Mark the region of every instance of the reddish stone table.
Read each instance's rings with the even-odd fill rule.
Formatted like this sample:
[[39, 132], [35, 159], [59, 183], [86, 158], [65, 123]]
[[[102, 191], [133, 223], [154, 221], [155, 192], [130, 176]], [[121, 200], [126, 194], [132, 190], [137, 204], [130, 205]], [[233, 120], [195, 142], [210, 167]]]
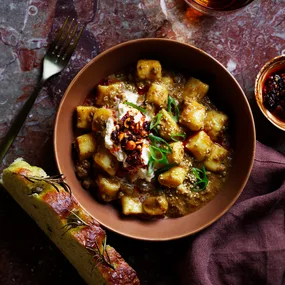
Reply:
[[[0, 139], [3, 138], [13, 118], [35, 86], [39, 73], [41, 60], [48, 44], [54, 35], [54, 31], [61, 25], [65, 16], [69, 15], [88, 25], [70, 63], [61, 75], [54, 78], [44, 87], [31, 113], [12, 148], [0, 168], [0, 171], [17, 157], [23, 157], [31, 163], [42, 167], [50, 174], [54, 174], [56, 170], [53, 153], [52, 136], [56, 110], [64, 91], [75, 74], [89, 61], [100, 52], [118, 43], [133, 39], [145, 37], [165, 37], [193, 44], [207, 52], [222, 62], [241, 84], [250, 102], [256, 122], [257, 136], [260, 141], [285, 153], [284, 142], [285, 134], [269, 123], [258, 110], [254, 100], [253, 88], [256, 75], [261, 66], [269, 59], [285, 52], [285, 0], [257, 0], [244, 9], [235, 13], [216, 18], [210, 17], [196, 17], [187, 7], [182, 0], [137, 0], [127, 1], [105, 0], [98, 4], [96, 0], [1, 0], [0, 6]], [[23, 285], [34, 284], [84, 284], [74, 269], [57, 249], [45, 236], [35, 224], [7, 194], [0, 188], [0, 285], [19, 284]], [[188, 273], [179, 271], [187, 248], [191, 247], [191, 237], [178, 241], [162, 243], [149, 243], [130, 240], [108, 232], [108, 240], [137, 271], [143, 284], [179, 284], [180, 276]]]

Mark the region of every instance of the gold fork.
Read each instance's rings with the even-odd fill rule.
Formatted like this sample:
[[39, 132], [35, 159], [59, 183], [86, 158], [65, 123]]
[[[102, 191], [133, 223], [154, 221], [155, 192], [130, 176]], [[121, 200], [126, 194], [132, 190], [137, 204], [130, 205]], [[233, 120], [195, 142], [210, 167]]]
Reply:
[[77, 45], [83, 30], [84, 26], [79, 29], [80, 24], [73, 19], [66, 18], [65, 22], [59, 30], [54, 41], [50, 45], [43, 60], [43, 70], [40, 81], [34, 91], [27, 100], [17, 116], [11, 126], [0, 145], [0, 164], [13, 142], [21, 128], [33, 105], [44, 83], [50, 78], [55, 75], [59, 73], [65, 68], [71, 57]]

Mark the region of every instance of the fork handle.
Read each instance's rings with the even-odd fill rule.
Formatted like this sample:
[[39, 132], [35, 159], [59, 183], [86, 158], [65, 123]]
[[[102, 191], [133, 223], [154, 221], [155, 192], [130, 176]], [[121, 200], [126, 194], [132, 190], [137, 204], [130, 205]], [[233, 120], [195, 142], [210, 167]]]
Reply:
[[0, 163], [2, 163], [2, 161], [19, 132], [23, 125], [41, 89], [45, 81], [42, 78], [33, 92], [29, 97], [25, 103], [16, 117], [4, 138], [0, 145]]

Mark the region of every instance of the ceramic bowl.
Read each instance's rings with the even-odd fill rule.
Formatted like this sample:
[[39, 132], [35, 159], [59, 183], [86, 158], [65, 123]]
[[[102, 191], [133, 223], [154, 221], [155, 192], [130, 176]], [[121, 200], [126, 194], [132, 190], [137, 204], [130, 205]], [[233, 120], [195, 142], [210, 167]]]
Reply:
[[[54, 142], [55, 154], [59, 172], [65, 175], [75, 197], [87, 211], [105, 227], [125, 236], [137, 239], [157, 241], [176, 239], [198, 232], [211, 224], [221, 217], [234, 203], [242, 191], [248, 179], [252, 167], [255, 149], [255, 131], [254, 122], [250, 107], [245, 95], [238, 83], [222, 64], [206, 53], [193, 46], [175, 41], [164, 39], [140, 39], [120, 44], [105, 51], [89, 62], [77, 75], [70, 84], [65, 93], [59, 107], [56, 119], [54, 135]], [[105, 77], [130, 65], [135, 66], [136, 61], [143, 58], [148, 58], [160, 60], [163, 67], [167, 66], [196, 76], [210, 85], [212, 99], [218, 107], [229, 115], [234, 155], [232, 166], [228, 179], [223, 188], [213, 200], [194, 213], [179, 218], [159, 219], [151, 221], [145, 221], [134, 218], [124, 217], [111, 205], [98, 203], [87, 191], [83, 189], [74, 172], [74, 163], [72, 157], [72, 144], [74, 140], [74, 118], [76, 107], [81, 104], [96, 84]]]
[[285, 131], [285, 121], [279, 118], [273, 114], [268, 110], [266, 108], [264, 105], [263, 98], [263, 94], [262, 90], [265, 82], [269, 75], [279, 70], [285, 70], [285, 55], [280, 55], [270, 60], [262, 67], [257, 76], [255, 84], [255, 96], [257, 104], [264, 115], [270, 122], [278, 128], [284, 131]]

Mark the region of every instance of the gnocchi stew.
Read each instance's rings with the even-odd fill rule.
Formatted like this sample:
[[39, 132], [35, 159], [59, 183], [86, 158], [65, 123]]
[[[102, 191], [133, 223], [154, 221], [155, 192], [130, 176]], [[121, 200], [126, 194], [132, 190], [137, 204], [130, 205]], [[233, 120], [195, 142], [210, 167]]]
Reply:
[[217, 109], [207, 94], [211, 87], [194, 77], [189, 78], [181, 73], [163, 69], [159, 61], [155, 60], [138, 60], [136, 67], [108, 76], [95, 87], [93, 92], [82, 105], [77, 107], [77, 118], [75, 146], [75, 171], [83, 187], [92, 193], [98, 199], [103, 202], [111, 202], [125, 215], [134, 215], [144, 218], [154, 217], [158, 218], [177, 217], [186, 215], [196, 210], [215, 197], [225, 182], [230, 168], [232, 152], [230, 146], [228, 131], [228, 116], [224, 113]]

